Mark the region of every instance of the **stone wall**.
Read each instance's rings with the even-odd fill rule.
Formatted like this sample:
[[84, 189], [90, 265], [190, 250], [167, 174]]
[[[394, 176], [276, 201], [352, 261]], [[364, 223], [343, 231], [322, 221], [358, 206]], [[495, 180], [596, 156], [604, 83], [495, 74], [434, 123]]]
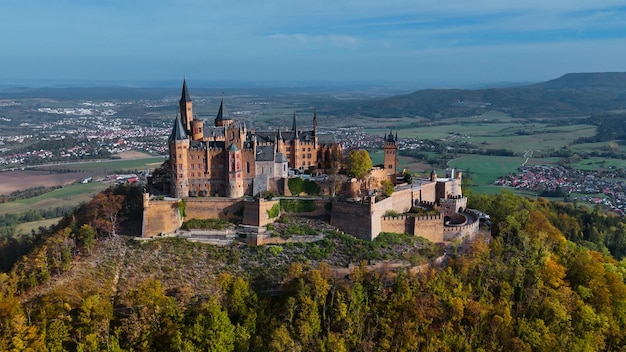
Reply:
[[260, 198], [262, 199], [251, 200], [253, 199], [247, 199], [243, 201], [243, 219], [242, 224], [246, 225], [255, 226], [264, 226], [274, 221], [280, 214], [280, 210], [277, 216], [270, 219], [268, 212], [274, 205], [278, 204], [278, 200], [267, 200]]
[[372, 239], [372, 219], [370, 211], [370, 206], [367, 202], [359, 203], [333, 201], [330, 222], [330, 224], [338, 229], [361, 239], [370, 240]]
[[413, 236], [420, 236], [425, 238], [429, 240], [434, 243], [440, 243], [444, 241], [444, 233], [443, 220], [440, 214], [438, 215], [415, 217], [415, 221], [413, 231]]
[[149, 194], [145, 193], [144, 195], [143, 206], [142, 237], [153, 237], [162, 233], [171, 233], [177, 230], [182, 224], [182, 219], [180, 216], [178, 208], [179, 204], [178, 199], [158, 200], [149, 200]]
[[419, 201], [427, 202], [431, 202], [433, 203], [437, 201], [438, 199], [436, 196], [436, 182], [429, 182], [431, 183], [426, 183], [421, 185], [421, 189], [419, 191], [419, 196], [414, 198]]
[[466, 224], [458, 226], [448, 226], [443, 228], [444, 234], [444, 240], [449, 241], [460, 238], [464, 238], [470, 236], [478, 231], [480, 224], [479, 220], [477, 216], [469, 212], [462, 213], [466, 218], [470, 224]]
[[399, 216], [397, 217], [383, 217], [381, 220], [381, 226], [382, 232], [387, 232], [402, 233], [413, 234], [415, 221], [415, 218], [410, 216]]
[[432, 242], [437, 243], [443, 242], [444, 238], [443, 225], [443, 221], [441, 215], [433, 215], [431, 216], [414, 217], [410, 216], [384, 217], [381, 220], [382, 231], [384, 232], [407, 233], [416, 236], [424, 237]]
[[211, 218], [230, 219], [241, 219], [243, 214], [243, 198], [231, 198], [210, 197], [206, 198], [186, 198], [185, 200], [186, 204], [185, 219], [207, 219]]
[[392, 196], [392, 206], [394, 211], [401, 213], [408, 212], [413, 205], [413, 193], [411, 185], [406, 185], [397, 187]]

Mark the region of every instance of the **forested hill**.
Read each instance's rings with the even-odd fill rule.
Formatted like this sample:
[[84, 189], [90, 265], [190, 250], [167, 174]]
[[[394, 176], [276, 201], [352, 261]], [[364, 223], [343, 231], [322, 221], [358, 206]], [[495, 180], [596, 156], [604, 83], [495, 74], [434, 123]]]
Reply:
[[[24, 257], [0, 274], [0, 351], [421, 351], [622, 351], [626, 343], [626, 262], [613, 259], [626, 256], [626, 224], [622, 218], [570, 204], [559, 204], [522, 198], [509, 193], [471, 197], [469, 206], [484, 210], [493, 217], [493, 237], [489, 243], [481, 239], [450, 251], [450, 257], [442, 268], [420, 271], [371, 271], [364, 265], [355, 267], [349, 276], [333, 276], [333, 260], [356, 260], [417, 254], [409, 263], [421, 264], [420, 257], [431, 258], [433, 247], [412, 236], [384, 234], [371, 243], [336, 233], [312, 244], [253, 247], [240, 246], [220, 247], [172, 238], [140, 243], [116, 234], [114, 222], [134, 218], [136, 190], [119, 188], [103, 192], [86, 206], [34, 242]], [[278, 285], [261, 286], [257, 278], [264, 277]]]
[[395, 96], [369, 103], [365, 103], [359, 107], [359, 113], [366, 116], [378, 117], [421, 116], [433, 119], [451, 117], [480, 115], [488, 111], [503, 111], [515, 117], [538, 118], [588, 116], [607, 111], [626, 108], [626, 72], [614, 72], [612, 73], [569, 73], [557, 79], [537, 84], [515, 87], [470, 90], [462, 89], [427, 89], [404, 95]]

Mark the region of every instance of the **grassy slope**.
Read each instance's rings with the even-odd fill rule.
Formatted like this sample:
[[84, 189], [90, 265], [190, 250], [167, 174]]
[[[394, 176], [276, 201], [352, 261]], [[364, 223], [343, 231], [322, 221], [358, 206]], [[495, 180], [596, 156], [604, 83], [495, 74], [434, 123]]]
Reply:
[[36, 197], [0, 204], [0, 213], [20, 213], [27, 212], [31, 210], [39, 210], [69, 205], [70, 206], [75, 206], [83, 202], [90, 200], [97, 193], [112, 185], [109, 183], [89, 183], [87, 184], [76, 184], [57, 189], [42, 195]]

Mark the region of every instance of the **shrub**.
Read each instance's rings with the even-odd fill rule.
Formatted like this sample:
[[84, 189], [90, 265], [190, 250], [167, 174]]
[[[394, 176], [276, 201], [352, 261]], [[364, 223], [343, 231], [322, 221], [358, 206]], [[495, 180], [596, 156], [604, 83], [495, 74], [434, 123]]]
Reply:
[[317, 207], [314, 200], [309, 200], [286, 199], [280, 201], [282, 209], [289, 212], [293, 212], [297, 213], [304, 212], [310, 212], [315, 211]]
[[182, 224], [181, 229], [185, 230], [196, 229], [203, 229], [222, 230], [233, 225], [229, 222], [221, 219], [216, 218], [214, 219], [191, 219], [186, 221]]
[[274, 218], [280, 215], [280, 207], [279, 203], [276, 204], [274, 204], [271, 208], [267, 210], [268, 217], [270, 218]]
[[318, 195], [321, 190], [319, 186], [315, 182], [297, 177], [288, 179], [288, 187], [291, 193], [296, 195], [302, 193], [310, 195]]

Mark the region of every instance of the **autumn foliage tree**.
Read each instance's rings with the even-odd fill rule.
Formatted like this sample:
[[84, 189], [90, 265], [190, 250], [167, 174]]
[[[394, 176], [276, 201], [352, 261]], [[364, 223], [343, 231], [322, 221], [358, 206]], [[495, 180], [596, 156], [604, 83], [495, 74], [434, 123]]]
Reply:
[[85, 223], [89, 224], [101, 236], [106, 235], [111, 236], [115, 236], [119, 228], [119, 224], [121, 220], [120, 214], [125, 199], [125, 195], [115, 194], [112, 189], [108, 189], [96, 195], [84, 208], [84, 213]]
[[364, 179], [367, 174], [369, 173], [372, 168], [372, 161], [366, 149], [352, 150], [348, 156], [347, 163], [347, 170], [348, 174], [358, 179]]

